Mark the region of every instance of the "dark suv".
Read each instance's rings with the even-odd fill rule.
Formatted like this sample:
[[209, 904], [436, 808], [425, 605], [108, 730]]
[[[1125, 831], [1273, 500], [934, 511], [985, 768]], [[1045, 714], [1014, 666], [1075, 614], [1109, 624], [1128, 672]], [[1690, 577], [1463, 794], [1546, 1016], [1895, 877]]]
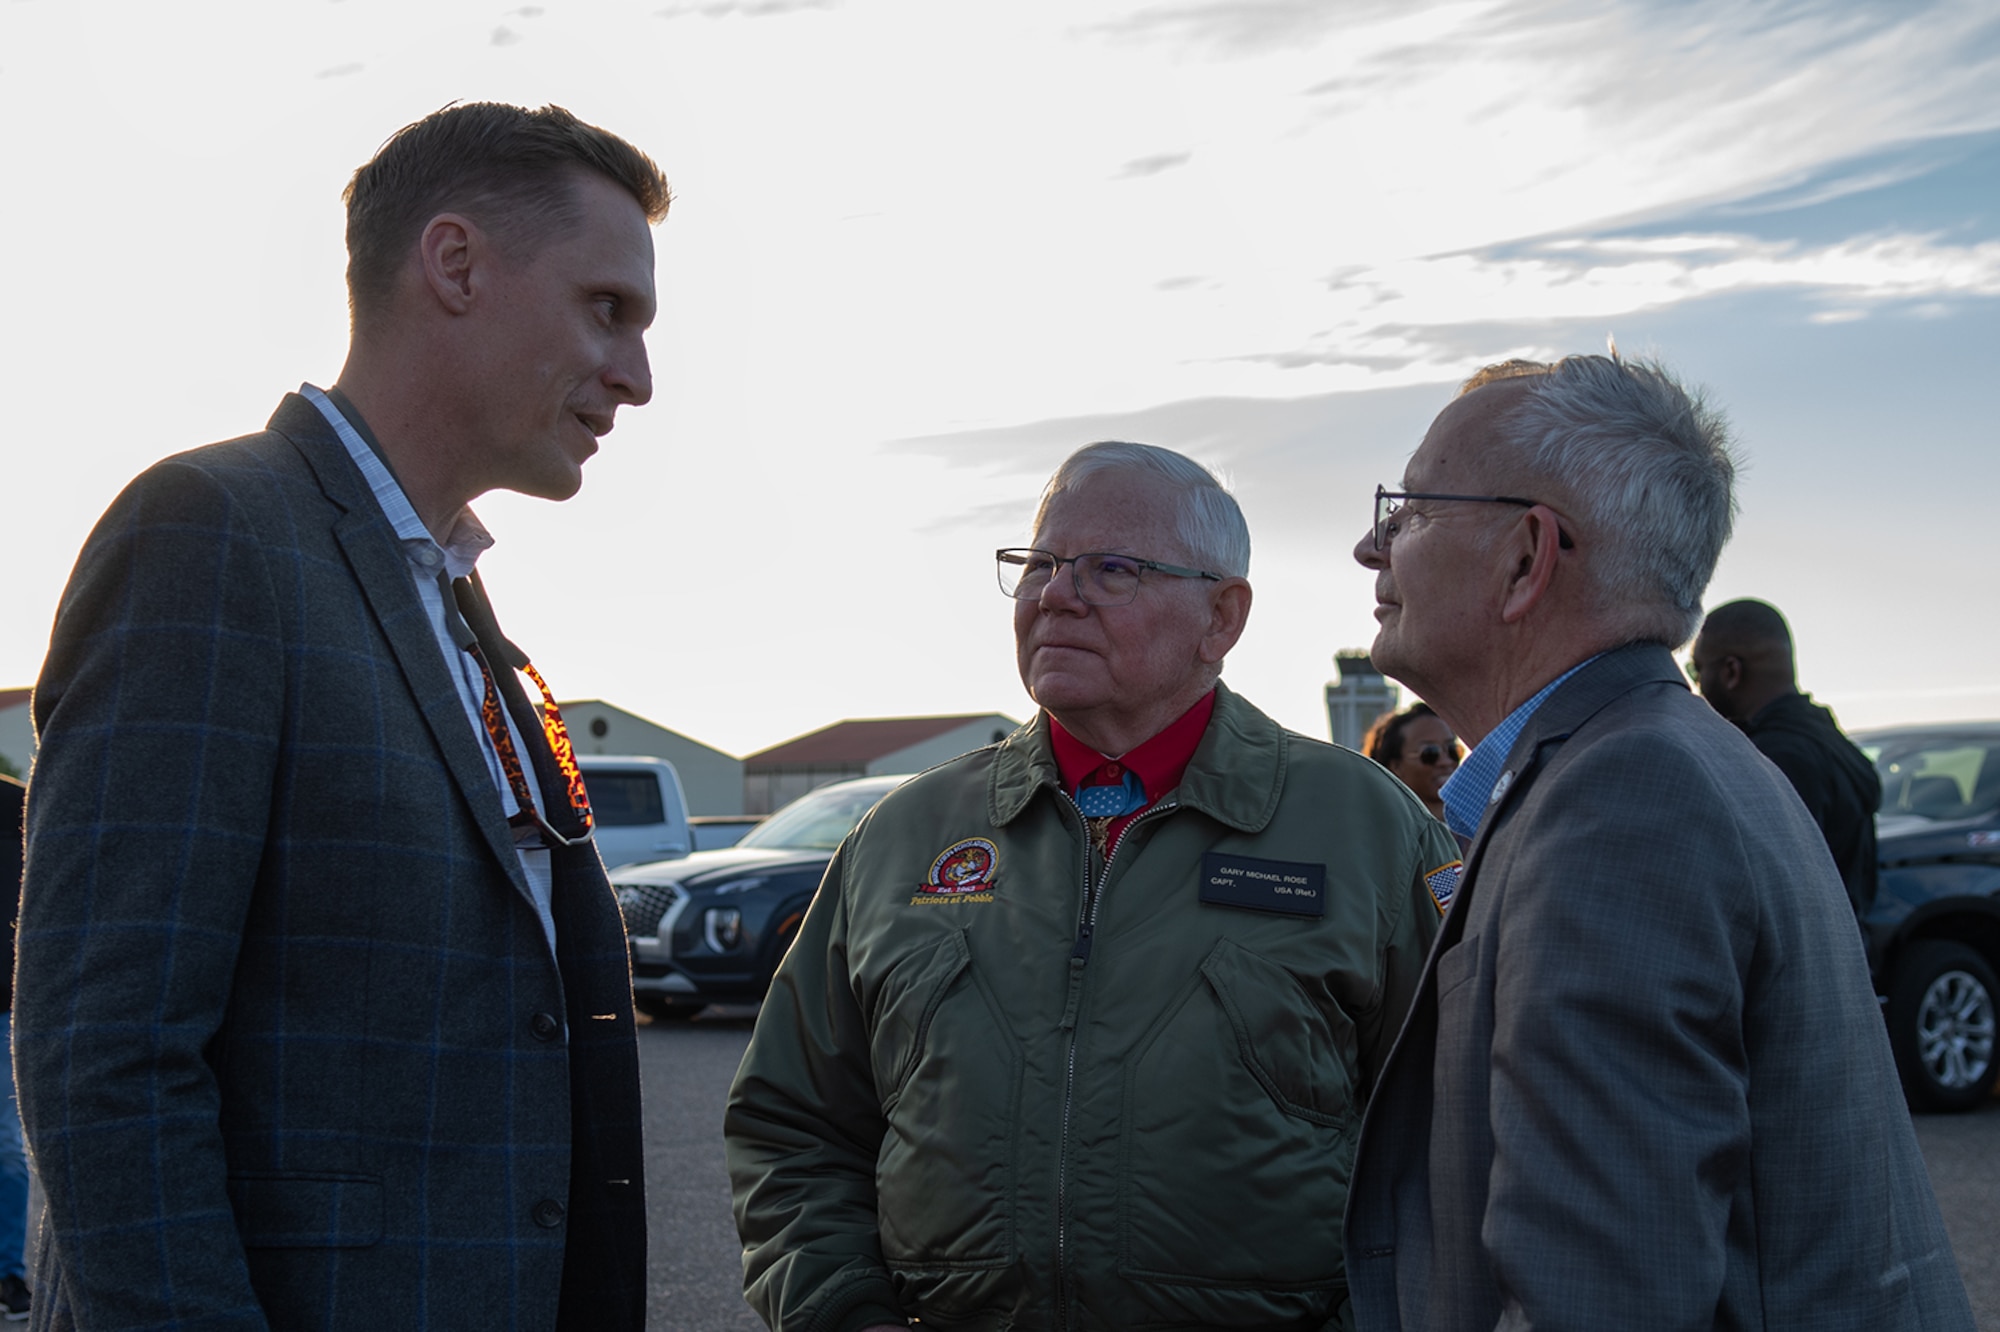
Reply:
[[2000, 779], [2000, 721], [1901, 727], [1856, 733], [1852, 738], [1876, 764], [1884, 790], [1877, 818], [1880, 883], [1877, 898], [1863, 920], [1868, 953], [1906, 1096], [1914, 1110], [1970, 1110], [1991, 1094], [1995, 1080], [1996, 1005], [2000, 1005]]
[[761, 1001], [838, 845], [861, 818], [907, 775], [857, 778], [817, 788], [778, 811], [729, 848], [696, 852], [679, 859], [618, 867], [610, 874], [625, 920], [631, 956], [635, 1005], [658, 1020], [686, 1019], [710, 1003], [747, 1003]]

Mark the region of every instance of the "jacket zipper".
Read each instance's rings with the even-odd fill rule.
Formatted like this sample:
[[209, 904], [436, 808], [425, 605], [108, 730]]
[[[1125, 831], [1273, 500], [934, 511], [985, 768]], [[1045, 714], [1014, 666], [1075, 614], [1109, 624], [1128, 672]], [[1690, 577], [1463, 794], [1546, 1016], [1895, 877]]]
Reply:
[[1119, 847], [1140, 823], [1178, 808], [1177, 803], [1160, 804], [1142, 811], [1110, 847], [1094, 883], [1090, 873], [1092, 845], [1088, 824], [1074, 798], [1065, 792], [1062, 796], [1076, 813], [1083, 832], [1081, 864], [1085, 895], [1080, 910], [1078, 932], [1069, 960], [1068, 992], [1061, 1025], [1066, 1033], [1064, 1090], [1059, 1138], [1057, 1207], [1056, 1308], [1058, 1330], [1068, 1328], [1071, 1293], [1067, 1257], [1067, 1158], [1073, 1107], [1076, 1055], [1076, 1032], [1084, 973], [1091, 953], [1096, 919], [1103, 889]]

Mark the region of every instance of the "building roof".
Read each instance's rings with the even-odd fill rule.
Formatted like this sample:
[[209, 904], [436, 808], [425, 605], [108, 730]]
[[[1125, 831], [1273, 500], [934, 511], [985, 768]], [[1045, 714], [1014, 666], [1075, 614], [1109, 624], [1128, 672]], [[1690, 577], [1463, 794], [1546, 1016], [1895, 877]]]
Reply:
[[0, 711], [6, 711], [18, 706], [24, 706], [29, 703], [32, 695], [32, 688], [16, 688], [14, 689], [0, 689]]
[[712, 753], [720, 757], [734, 760], [734, 756], [714, 746], [639, 714], [601, 699], [558, 700], [557, 707], [566, 714], [580, 712], [586, 708], [600, 708], [673, 737], [684, 744]]
[[860, 766], [970, 724], [997, 717], [991, 713], [907, 718], [848, 719], [744, 757], [745, 766], [830, 765]]

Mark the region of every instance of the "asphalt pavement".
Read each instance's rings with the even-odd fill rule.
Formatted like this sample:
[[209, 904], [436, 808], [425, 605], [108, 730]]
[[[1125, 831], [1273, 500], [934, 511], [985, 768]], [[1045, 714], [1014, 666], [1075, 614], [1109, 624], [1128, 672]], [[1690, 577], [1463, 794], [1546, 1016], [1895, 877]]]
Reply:
[[[641, 1026], [639, 1039], [647, 1124], [647, 1175], [650, 1259], [649, 1332], [757, 1332], [764, 1326], [742, 1300], [739, 1256], [721, 1147], [721, 1121], [727, 1090], [751, 1034], [755, 1009], [717, 1007], [691, 1021]], [[1917, 1115], [1914, 1124], [1981, 1332], [2000, 1332], [2000, 1098], [1967, 1115]]]
[[740, 1252], [732, 1217], [722, 1149], [722, 1120], [727, 1091], [749, 1038], [756, 1009], [712, 1007], [691, 1021], [641, 1025], [639, 1037], [645, 1115], [650, 1288], [648, 1332], [757, 1332], [764, 1326], [742, 1298]]
[[[739, 1265], [719, 1130], [727, 1088], [750, 1036], [753, 1008], [710, 1009], [694, 1021], [641, 1027], [640, 1043], [648, 1126], [648, 1185], [652, 1288], [648, 1332], [755, 1332], [763, 1326], [741, 1300]], [[2000, 1098], [1967, 1115], [1916, 1115], [1914, 1123], [1981, 1332], [2000, 1332]]]
[[1918, 1115], [1913, 1120], [1980, 1331], [2000, 1332], [2000, 1096], [1963, 1115]]

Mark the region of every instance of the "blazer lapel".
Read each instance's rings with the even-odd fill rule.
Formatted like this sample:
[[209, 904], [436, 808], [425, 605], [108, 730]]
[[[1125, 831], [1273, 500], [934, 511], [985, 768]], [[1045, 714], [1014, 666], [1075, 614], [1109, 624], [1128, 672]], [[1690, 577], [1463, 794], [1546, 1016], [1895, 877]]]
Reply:
[[269, 426], [286, 437], [309, 463], [329, 500], [343, 511], [332, 529], [376, 618], [454, 783], [458, 786], [482, 834], [505, 873], [523, 895], [530, 893], [486, 762], [413, 582], [410, 567], [394, 532], [341, 441], [310, 401], [288, 394]]
[[[1560, 747], [1579, 728], [1611, 702], [1641, 685], [1660, 683], [1687, 687], [1667, 648], [1653, 643], [1636, 643], [1606, 652], [1581, 669], [1536, 710], [1511, 749], [1499, 781], [1505, 785], [1500, 797], [1489, 806], [1466, 853], [1461, 883], [1440, 936], [1452, 927], [1450, 916], [1462, 916], [1465, 901], [1476, 888], [1477, 868], [1489, 840]], [[1449, 946], [1441, 937], [1436, 953]]]

